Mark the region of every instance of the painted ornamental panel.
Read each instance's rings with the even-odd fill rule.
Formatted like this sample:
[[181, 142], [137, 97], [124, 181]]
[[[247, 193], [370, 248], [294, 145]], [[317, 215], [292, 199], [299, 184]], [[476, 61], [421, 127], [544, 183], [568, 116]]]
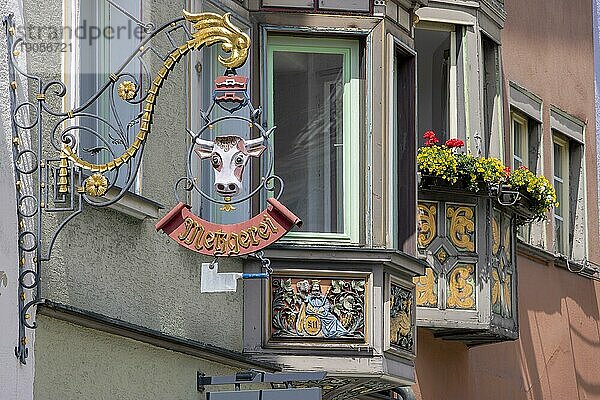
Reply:
[[518, 330], [514, 306], [516, 302], [514, 289], [516, 278], [514, 241], [516, 229], [516, 218], [513, 210], [498, 203], [494, 197], [486, 193], [475, 196], [435, 188], [435, 190], [420, 190], [418, 206], [418, 228], [417, 243], [419, 252], [427, 259], [429, 266], [423, 276], [413, 278], [418, 325], [432, 328], [438, 337], [457, 338], [470, 344], [486, 343], [517, 338]]
[[271, 303], [270, 336], [273, 341], [290, 340], [315, 341], [353, 341], [364, 342], [366, 337], [367, 282], [367, 278], [362, 278], [315, 276], [306, 277], [300, 276], [291, 277], [273, 276], [270, 283]]

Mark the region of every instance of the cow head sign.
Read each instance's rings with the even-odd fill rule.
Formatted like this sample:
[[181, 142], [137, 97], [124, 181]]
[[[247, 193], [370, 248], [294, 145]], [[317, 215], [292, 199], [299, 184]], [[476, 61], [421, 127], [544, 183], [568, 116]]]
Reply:
[[197, 147], [195, 151], [201, 159], [209, 159], [215, 175], [214, 186], [216, 192], [223, 197], [231, 197], [239, 195], [243, 188], [243, 175], [244, 169], [250, 157], [259, 157], [265, 151], [264, 141], [264, 137], [248, 140], [236, 135], [217, 136], [214, 141], [209, 141], [201, 139], [196, 139]]

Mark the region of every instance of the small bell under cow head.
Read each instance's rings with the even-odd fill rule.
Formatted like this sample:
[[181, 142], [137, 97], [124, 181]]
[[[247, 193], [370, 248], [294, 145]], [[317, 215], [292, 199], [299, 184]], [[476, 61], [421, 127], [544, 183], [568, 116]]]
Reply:
[[215, 174], [215, 181], [214, 186], [217, 193], [223, 197], [232, 197], [240, 194], [243, 188], [243, 175], [244, 169], [250, 157], [260, 157], [265, 150], [264, 141], [264, 137], [248, 140], [236, 135], [217, 136], [214, 141], [209, 141], [200, 139], [196, 139], [197, 148], [195, 151], [201, 159], [210, 159], [211, 164]]

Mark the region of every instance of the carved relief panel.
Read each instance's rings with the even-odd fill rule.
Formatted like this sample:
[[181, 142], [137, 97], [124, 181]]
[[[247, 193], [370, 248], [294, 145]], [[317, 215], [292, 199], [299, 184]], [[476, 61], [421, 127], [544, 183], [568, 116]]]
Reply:
[[389, 344], [391, 349], [407, 352], [414, 354], [415, 350], [415, 327], [416, 319], [415, 312], [414, 289], [402, 284], [391, 278], [390, 277], [389, 290]]
[[366, 327], [368, 303], [368, 277], [312, 275], [308, 276], [295, 275], [293, 276], [272, 276], [270, 284], [270, 341], [275, 342], [287, 341], [318, 342], [359, 342], [364, 343], [366, 339]]

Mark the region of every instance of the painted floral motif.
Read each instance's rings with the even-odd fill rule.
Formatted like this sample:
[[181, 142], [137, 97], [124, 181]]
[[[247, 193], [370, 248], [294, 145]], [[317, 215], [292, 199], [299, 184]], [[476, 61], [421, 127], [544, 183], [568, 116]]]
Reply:
[[447, 218], [449, 221], [449, 238], [459, 251], [475, 251], [475, 228], [474, 207], [466, 206], [459, 206], [455, 207], [447, 207]]
[[414, 342], [412, 324], [412, 314], [413, 296], [412, 292], [395, 284], [391, 284], [390, 293], [390, 344], [403, 350], [412, 351]]
[[492, 219], [492, 283], [491, 287], [492, 309], [494, 313], [508, 318], [512, 317], [512, 269], [511, 260], [512, 256], [511, 249], [511, 234], [509, 217], [496, 211]]
[[341, 339], [365, 339], [365, 301], [366, 279], [314, 279], [274, 277], [271, 282], [272, 300], [271, 306], [272, 310], [271, 329], [272, 337], [277, 339], [288, 338]]

